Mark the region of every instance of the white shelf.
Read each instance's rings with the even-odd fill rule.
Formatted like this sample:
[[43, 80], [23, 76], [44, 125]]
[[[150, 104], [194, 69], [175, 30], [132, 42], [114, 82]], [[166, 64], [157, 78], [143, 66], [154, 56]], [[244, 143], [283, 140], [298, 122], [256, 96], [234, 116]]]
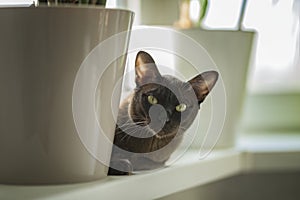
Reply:
[[300, 170], [300, 135], [286, 136], [283, 138], [282, 136], [271, 136], [267, 137], [255, 136], [244, 138], [239, 143], [238, 148], [213, 151], [206, 159], [198, 160], [199, 156], [197, 151], [190, 151], [173, 165], [164, 169], [154, 172], [126, 177], [108, 177], [104, 180], [86, 183], [64, 185], [42, 186], [22, 186], [0, 185], [0, 199], [42, 199], [46, 200], [69, 199], [98, 199], [154, 199], [197, 186], [232, 176], [236, 174], [270, 170]]

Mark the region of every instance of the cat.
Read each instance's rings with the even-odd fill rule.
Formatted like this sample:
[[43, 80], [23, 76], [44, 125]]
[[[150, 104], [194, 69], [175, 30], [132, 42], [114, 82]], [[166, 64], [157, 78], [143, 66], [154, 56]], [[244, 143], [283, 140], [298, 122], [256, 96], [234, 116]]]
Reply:
[[218, 72], [214, 71], [207, 71], [196, 76], [187, 82], [184, 82], [170, 75], [161, 75], [152, 57], [147, 52], [141, 51], [136, 55], [135, 66], [135, 79], [136, 87], [132, 93], [125, 99], [121, 102], [119, 111], [115, 133], [114, 142], [108, 175], [126, 175], [130, 174], [134, 171], [149, 170], [156, 169], [164, 166], [166, 162], [179, 145], [182, 140], [184, 133], [190, 126], [194, 120], [197, 114], [201, 104], [212, 89], [217, 81], [218, 77]]

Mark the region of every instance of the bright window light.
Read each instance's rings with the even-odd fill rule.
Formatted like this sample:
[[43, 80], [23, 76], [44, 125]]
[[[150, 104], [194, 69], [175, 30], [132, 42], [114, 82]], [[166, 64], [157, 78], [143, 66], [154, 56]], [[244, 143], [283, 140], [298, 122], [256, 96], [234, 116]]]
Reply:
[[[208, 6], [208, 12], [203, 24], [205, 28], [214, 29], [229, 29], [233, 30], [239, 27], [256, 31], [257, 35], [255, 47], [254, 64], [250, 79], [250, 89], [255, 91], [260, 89], [267, 90], [277, 88], [280, 90], [290, 88], [300, 90], [300, 21], [300, 0], [214, 0], [210, 0]], [[241, 26], [238, 23], [241, 17], [241, 9], [243, 1], [247, 2], [245, 13]]]
[[237, 28], [238, 26], [238, 22], [240, 13], [240, 9], [242, 5], [243, 0], [210, 0], [208, 4], [208, 8], [207, 15], [205, 19], [203, 24], [206, 28], [217, 29], [228, 29]]
[[109, 8], [116, 8], [117, 6], [117, 0], [107, 0], [106, 3], [106, 7]]
[[300, 85], [300, 64], [299, 53], [300, 33], [299, 29], [300, 7], [300, 0], [294, 0], [266, 1], [258, 0], [248, 1], [248, 6], [245, 14], [244, 27], [250, 29], [255, 29], [257, 32], [257, 45], [255, 55], [255, 62], [254, 60], [255, 69], [250, 80], [251, 87], [256, 90], [265, 86], [271, 88], [278, 88], [274, 85], [279, 85], [283, 88], [290, 87], [298, 89]]
[[190, 3], [190, 8], [189, 13], [190, 11], [190, 17], [193, 22], [197, 22], [199, 20], [200, 14], [200, 4], [199, 0], [191, 0]]

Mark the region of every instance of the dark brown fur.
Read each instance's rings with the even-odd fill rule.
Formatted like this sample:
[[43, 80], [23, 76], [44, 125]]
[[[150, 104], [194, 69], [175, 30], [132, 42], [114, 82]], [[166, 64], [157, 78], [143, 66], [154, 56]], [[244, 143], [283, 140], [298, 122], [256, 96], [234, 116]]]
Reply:
[[[189, 128], [197, 115], [200, 105], [216, 83], [218, 77], [218, 73], [214, 71], [205, 72], [195, 77], [187, 82], [183, 82], [172, 76], [161, 76], [152, 58], [148, 53], [142, 51], [137, 54], [135, 65], [136, 77], [136, 87], [132, 94], [123, 101], [120, 107], [115, 134], [113, 151], [110, 166], [109, 175], [116, 175], [129, 174], [133, 171], [154, 169], [162, 167], [176, 149], [182, 140], [185, 130]], [[158, 101], [157, 105], [152, 105], [146, 100], [149, 95], [156, 97]], [[182, 103], [187, 104], [187, 109], [182, 112], [175, 111], [176, 106]]]

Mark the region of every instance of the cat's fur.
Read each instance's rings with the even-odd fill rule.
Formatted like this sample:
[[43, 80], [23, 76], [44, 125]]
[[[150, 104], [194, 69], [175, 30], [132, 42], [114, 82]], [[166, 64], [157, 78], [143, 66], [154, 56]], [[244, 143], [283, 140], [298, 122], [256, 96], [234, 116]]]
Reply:
[[[131, 95], [122, 102], [120, 107], [114, 140], [114, 144], [109, 171], [109, 175], [118, 175], [131, 173], [131, 171], [156, 169], [163, 166], [178, 146], [182, 140], [185, 130], [189, 128], [197, 114], [201, 104], [214, 86], [218, 78], [218, 73], [214, 71], [205, 72], [195, 77], [187, 82], [183, 82], [174, 77], [168, 75], [162, 76], [159, 72], [151, 56], [147, 52], [140, 51], [137, 55], [135, 65], [136, 81], [136, 87]], [[186, 110], [182, 112], [176, 111], [176, 106], [182, 103], [187, 105]], [[147, 96], [153, 96], [157, 99], [157, 104], [153, 105], [147, 100]]]

